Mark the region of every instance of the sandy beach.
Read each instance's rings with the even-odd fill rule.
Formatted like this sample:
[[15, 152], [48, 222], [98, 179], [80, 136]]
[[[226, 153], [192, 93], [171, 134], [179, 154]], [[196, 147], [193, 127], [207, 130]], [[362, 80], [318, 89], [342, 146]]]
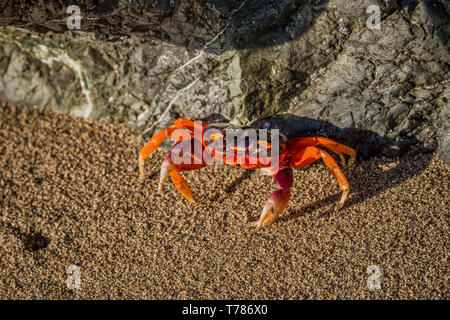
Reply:
[[[146, 162], [147, 176], [144, 182], [138, 180], [137, 155], [145, 140], [120, 124], [105, 124], [58, 114], [46, 110], [17, 107], [3, 104], [0, 109], [0, 299], [339, 299], [449, 299], [449, 211], [450, 171], [432, 154], [406, 156], [394, 159], [375, 158], [368, 161], [358, 159], [353, 167], [343, 169], [350, 183], [351, 193], [345, 208], [336, 209], [341, 192], [324, 165], [319, 163], [303, 170], [296, 170], [293, 197], [287, 209], [273, 225], [256, 230], [251, 223], [257, 220], [266, 199], [277, 188], [271, 178], [254, 171], [222, 166], [212, 166], [184, 174], [199, 204], [193, 204], [183, 199], [170, 182], [165, 183], [163, 196], [156, 195], [160, 166], [165, 152], [158, 152]], [[81, 288], [70, 290], [67, 285], [69, 265], [79, 266]], [[369, 290], [367, 283], [369, 265], [380, 269], [380, 289]]]

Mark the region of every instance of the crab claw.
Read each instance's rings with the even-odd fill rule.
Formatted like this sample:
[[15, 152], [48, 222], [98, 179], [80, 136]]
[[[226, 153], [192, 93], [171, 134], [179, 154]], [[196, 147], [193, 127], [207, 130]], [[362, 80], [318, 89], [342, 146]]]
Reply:
[[286, 189], [280, 189], [272, 193], [272, 194], [267, 200], [265, 204], [259, 220], [256, 224], [256, 227], [259, 228], [265, 225], [271, 224], [279, 214], [284, 211], [288, 204], [289, 200], [291, 196], [291, 189], [290, 188]]

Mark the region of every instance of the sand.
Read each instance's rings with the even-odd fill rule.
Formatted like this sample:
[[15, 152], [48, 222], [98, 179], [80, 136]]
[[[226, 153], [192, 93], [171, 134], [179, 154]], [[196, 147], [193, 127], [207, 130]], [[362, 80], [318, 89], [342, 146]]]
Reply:
[[[0, 109], [0, 299], [9, 299], [325, 299], [449, 299], [449, 199], [450, 171], [433, 155], [412, 155], [394, 159], [358, 160], [352, 168], [344, 168], [352, 189], [347, 205], [339, 210], [335, 208], [341, 192], [322, 163], [296, 172], [293, 197], [286, 211], [273, 225], [257, 230], [252, 225], [258, 218], [265, 200], [276, 187], [271, 178], [253, 171], [223, 166], [213, 166], [184, 174], [200, 204], [195, 205], [184, 200], [171, 183], [166, 183], [163, 196], [156, 195], [160, 164], [164, 156], [162, 150], [146, 161], [147, 177], [143, 183], [138, 180], [137, 155], [145, 141], [118, 123], [113, 125], [56, 114], [50, 111], [3, 105]], [[71, 264], [80, 267], [81, 288], [70, 290], [67, 286], [67, 269]], [[380, 271], [380, 289], [369, 290], [367, 267], [376, 265]]]

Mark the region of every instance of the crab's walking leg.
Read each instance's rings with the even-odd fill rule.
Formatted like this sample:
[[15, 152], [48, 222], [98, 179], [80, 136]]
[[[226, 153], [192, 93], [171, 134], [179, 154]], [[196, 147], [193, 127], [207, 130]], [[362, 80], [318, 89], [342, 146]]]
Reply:
[[[190, 140], [186, 140], [175, 144], [172, 148], [170, 153], [166, 157], [161, 166], [160, 182], [158, 188], [158, 194], [161, 194], [163, 185], [169, 175], [171, 176], [172, 181], [183, 197], [190, 201], [194, 200], [192, 192], [186, 181], [179, 173], [179, 171], [186, 171], [199, 169], [207, 165], [204, 161], [201, 160], [201, 156], [203, 151], [203, 146], [199, 142], [200, 150], [195, 150], [195, 143], [194, 138]], [[174, 153], [177, 157], [172, 158]], [[196, 159], [201, 161], [195, 162]], [[186, 158], [182, 156], [186, 154]]]
[[331, 139], [323, 137], [308, 137], [304, 138], [296, 138], [289, 141], [289, 149], [294, 150], [298, 150], [313, 146], [318, 146], [320, 145], [338, 154], [344, 166], [345, 164], [345, 159], [343, 154], [349, 155], [351, 158], [349, 162], [349, 166], [352, 166], [355, 160], [356, 154], [355, 150], [345, 145], [339, 143]]
[[192, 192], [190, 188], [184, 178], [179, 174], [177, 170], [171, 170], [170, 174], [172, 181], [176, 187], [185, 199], [192, 201], [194, 200]]
[[179, 169], [177, 167], [173, 162], [171, 158], [170, 152], [166, 157], [162, 164], [161, 168], [160, 181], [158, 187], [158, 194], [162, 194], [162, 187], [168, 176], [170, 175], [172, 181], [176, 187], [183, 196], [185, 198], [190, 201], [194, 200], [193, 199], [193, 195], [191, 190], [184, 178], [178, 173]]
[[160, 175], [160, 179], [157, 191], [158, 194], [161, 194], [163, 185], [172, 171], [176, 170], [176, 167], [171, 158], [171, 154], [169, 153], [166, 157], [161, 166]]
[[[139, 168], [139, 176], [142, 181], [145, 177], [144, 163], [146, 158], [154, 152], [161, 144], [166, 136], [173, 139], [177, 141], [181, 141], [193, 137], [195, 122], [184, 118], [178, 118], [174, 123], [172, 127], [165, 129], [161, 130], [154, 135], [146, 144], [141, 150], [139, 156], [138, 160]], [[202, 123], [202, 128], [206, 125]], [[179, 130], [184, 129], [186, 130]]]
[[259, 220], [255, 225], [259, 228], [264, 225], [272, 223], [280, 213], [284, 211], [288, 204], [289, 200], [291, 196], [291, 190], [293, 183], [293, 173], [291, 168], [285, 168], [280, 170], [273, 176], [280, 189], [272, 193], [267, 200], [265, 204]]
[[142, 181], [145, 177], [145, 171], [144, 167], [145, 159], [146, 158], [151, 154], [160, 146], [164, 139], [166, 135], [166, 129], [164, 129], [155, 134], [147, 143], [141, 150], [139, 156], [138, 160], [139, 168], [139, 175]]
[[299, 168], [304, 167], [316, 161], [321, 158], [329, 169], [331, 173], [337, 182], [340, 187], [342, 191], [342, 195], [339, 204], [341, 206], [344, 204], [348, 197], [349, 191], [349, 184], [347, 179], [342, 171], [336, 162], [328, 153], [321, 149], [316, 147], [307, 147], [294, 154], [290, 160], [290, 164], [292, 168]]

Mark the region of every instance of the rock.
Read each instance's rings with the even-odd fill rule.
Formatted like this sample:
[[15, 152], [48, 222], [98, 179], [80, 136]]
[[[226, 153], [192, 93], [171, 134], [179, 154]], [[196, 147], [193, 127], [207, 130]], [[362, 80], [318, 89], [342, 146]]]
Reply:
[[[82, 30], [68, 30], [66, 8], [58, 1], [9, 1], [0, 16], [0, 66], [0, 99], [17, 104], [46, 107], [62, 112], [90, 118], [122, 122], [142, 133], [147, 139], [155, 130], [169, 126], [178, 116], [199, 119], [218, 112], [235, 123], [243, 125], [282, 114], [290, 115], [280, 123], [286, 131], [301, 133], [305, 118], [325, 123], [340, 129], [339, 138], [360, 149], [363, 154], [400, 154], [412, 149], [428, 151], [435, 149], [450, 166], [449, 111], [450, 69], [449, 36], [450, 7], [447, 1], [291, 0], [266, 0], [250, 1], [228, 0], [149, 0], [85, 1], [80, 6]], [[381, 22], [379, 29], [369, 29], [367, 7], [374, 4], [380, 6]]]

